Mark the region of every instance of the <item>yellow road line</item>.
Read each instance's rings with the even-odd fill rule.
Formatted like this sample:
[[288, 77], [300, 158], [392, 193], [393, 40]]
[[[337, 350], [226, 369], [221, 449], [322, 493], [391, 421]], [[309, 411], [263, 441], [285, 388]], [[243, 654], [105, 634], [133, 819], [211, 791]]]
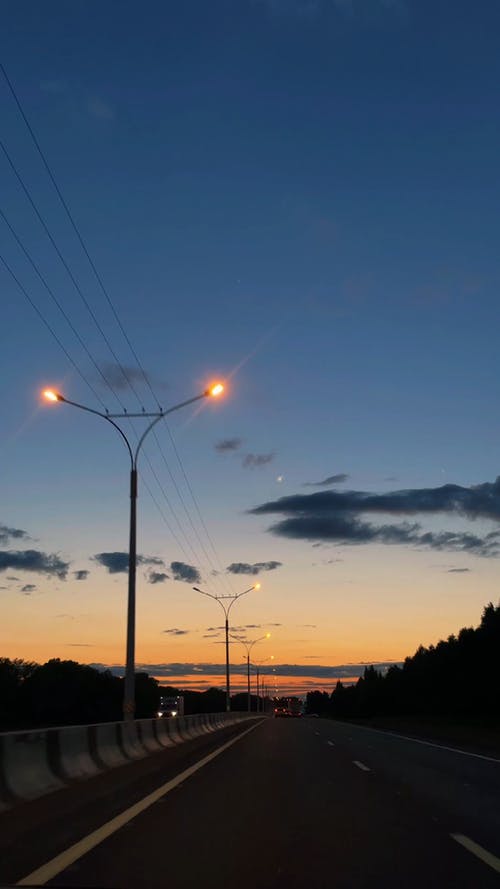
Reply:
[[112, 819], [19, 881], [16, 885], [21, 886], [45, 885], [48, 881], [54, 878], [72, 864], [101, 843], [138, 815], [146, 810], [161, 798], [213, 760], [259, 725], [262, 721], [258, 721], [243, 732], [200, 760]]

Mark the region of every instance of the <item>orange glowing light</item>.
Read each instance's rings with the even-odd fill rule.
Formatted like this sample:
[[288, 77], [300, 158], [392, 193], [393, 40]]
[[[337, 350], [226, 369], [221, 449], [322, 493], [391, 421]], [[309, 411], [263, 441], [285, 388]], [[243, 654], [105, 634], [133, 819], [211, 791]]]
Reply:
[[258, 581], [254, 586], [253, 588], [256, 590], [259, 590], [261, 587], [261, 585]]
[[48, 389], [43, 391], [43, 396], [47, 401], [56, 402], [60, 400], [60, 396], [55, 391]]
[[222, 383], [216, 383], [209, 388], [209, 394], [214, 397], [216, 397], [220, 395], [224, 391], [224, 387]]
[[267, 639], [271, 638], [271, 633], [267, 633], [265, 638]]

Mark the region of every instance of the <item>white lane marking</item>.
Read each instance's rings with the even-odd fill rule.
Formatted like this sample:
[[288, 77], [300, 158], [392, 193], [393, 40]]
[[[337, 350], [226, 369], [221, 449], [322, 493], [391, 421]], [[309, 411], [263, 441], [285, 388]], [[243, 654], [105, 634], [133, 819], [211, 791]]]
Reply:
[[371, 770], [371, 769], [361, 762], [356, 760], [352, 762], [355, 765], [360, 769], [367, 772]]
[[[461, 749], [443, 745], [417, 738], [403, 735], [393, 732], [385, 730], [372, 728], [367, 726], [356, 725], [356, 728], [377, 733], [420, 744], [433, 747], [444, 750], [500, 764], [500, 759], [486, 755], [475, 753]], [[339, 724], [347, 725], [345, 722]], [[353, 727], [350, 723], [349, 728]]]
[[492, 868], [496, 872], [500, 873], [500, 859], [482, 847], [466, 836], [459, 834], [449, 834], [452, 838], [470, 852]]
[[161, 798], [218, 756], [262, 723], [262, 719], [249, 728], [185, 770], [109, 821], [19, 881], [16, 885], [23, 886], [44, 885], [102, 842], [155, 803]]
[[327, 741], [328, 745], [333, 746], [331, 747], [336, 746], [333, 744], [335, 743], [330, 740]]

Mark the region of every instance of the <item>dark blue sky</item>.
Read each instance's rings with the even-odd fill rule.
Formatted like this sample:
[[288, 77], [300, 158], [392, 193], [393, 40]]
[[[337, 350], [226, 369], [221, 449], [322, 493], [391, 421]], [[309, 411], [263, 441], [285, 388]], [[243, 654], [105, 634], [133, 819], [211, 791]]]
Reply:
[[[165, 404], [188, 397], [216, 375], [233, 375], [229, 399], [192, 420], [179, 414], [172, 428], [222, 563], [279, 559], [284, 566], [273, 574], [278, 612], [298, 577], [315, 590], [310, 542], [292, 543], [267, 534], [268, 522], [244, 514], [247, 509], [335, 473], [348, 473], [350, 489], [378, 491], [491, 481], [498, 474], [499, 168], [499, 9], [497, 4], [404, 0], [240, 0], [125, 3], [58, 2], [11, 4], [2, 24], [1, 57], [128, 333]], [[56, 383], [77, 400], [96, 402], [7, 274], [0, 268], [3, 313], [2, 364], [4, 522], [25, 528], [46, 547], [86, 563], [93, 551], [125, 549], [127, 501], [117, 443], [86, 416], [37, 408], [38, 384]], [[82, 254], [4, 81], [0, 81], [3, 140], [122, 363], [134, 360]], [[4, 157], [0, 155], [1, 206], [100, 366], [113, 359], [44, 234]], [[108, 407], [117, 407], [99, 383], [96, 372], [0, 220], [0, 250]], [[340, 591], [358, 570], [363, 594], [372, 602], [367, 567], [380, 549], [398, 565], [394, 578], [407, 577], [401, 559], [411, 560], [413, 581], [425, 586], [430, 554], [367, 546], [347, 549], [334, 581]], [[174, 560], [180, 555], [146, 496], [141, 504], [143, 550]], [[467, 576], [432, 580], [433, 591], [444, 586], [443, 625], [473, 615], [490, 595], [486, 568], [466, 611], [453, 611], [448, 586], [471, 583]], [[229, 436], [244, 439], [240, 452], [215, 454], [214, 442]], [[242, 468], [244, 454], [274, 455], [262, 468]], [[329, 610], [327, 591], [332, 576], [321, 579], [317, 608]], [[151, 457], [170, 492], [162, 458], [151, 446]], [[380, 659], [408, 653], [376, 649]], [[120, 393], [134, 407], [132, 393]]]

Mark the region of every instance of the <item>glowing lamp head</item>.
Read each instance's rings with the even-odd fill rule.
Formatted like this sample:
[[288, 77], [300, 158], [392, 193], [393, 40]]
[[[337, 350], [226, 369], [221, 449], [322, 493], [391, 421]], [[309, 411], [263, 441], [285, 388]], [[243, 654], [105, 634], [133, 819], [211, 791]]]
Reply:
[[266, 633], [266, 634], [265, 638], [267, 639], [271, 638], [271, 633]]
[[222, 394], [224, 390], [224, 386], [223, 384], [219, 382], [211, 386], [208, 390], [208, 394], [213, 397], [217, 397], [221, 395]]
[[50, 402], [56, 402], [62, 400], [62, 396], [58, 393], [50, 389], [46, 389], [43, 393], [43, 397]]
[[258, 582], [254, 585], [253, 589], [258, 590], [262, 587], [261, 586], [260, 582]]

